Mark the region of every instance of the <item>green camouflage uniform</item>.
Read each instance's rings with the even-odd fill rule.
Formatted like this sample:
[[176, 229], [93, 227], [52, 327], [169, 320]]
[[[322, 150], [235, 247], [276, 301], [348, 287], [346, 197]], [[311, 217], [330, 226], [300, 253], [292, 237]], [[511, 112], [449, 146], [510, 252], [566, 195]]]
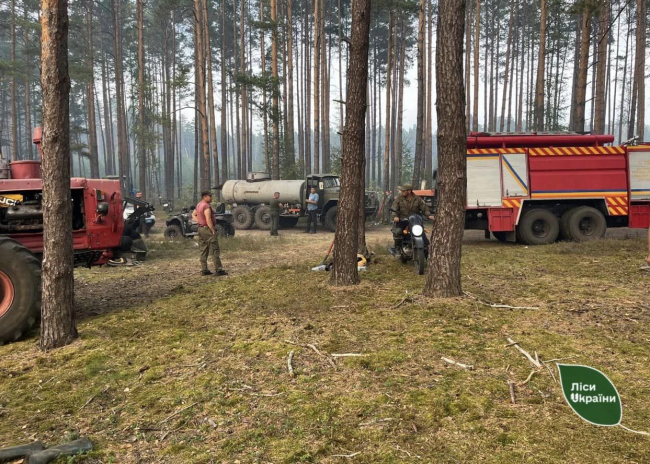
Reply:
[[269, 206], [271, 218], [271, 228], [270, 235], [274, 236], [278, 236], [279, 219], [280, 211], [280, 200], [273, 198], [270, 202]]
[[[394, 218], [396, 215], [400, 220], [408, 217], [414, 214], [419, 214], [427, 218], [429, 215], [428, 209], [423, 199], [412, 193], [409, 199], [401, 195], [396, 198], [391, 208], [399, 213], [391, 212]], [[400, 247], [403, 239], [403, 228], [395, 225], [392, 229], [396, 248]]]

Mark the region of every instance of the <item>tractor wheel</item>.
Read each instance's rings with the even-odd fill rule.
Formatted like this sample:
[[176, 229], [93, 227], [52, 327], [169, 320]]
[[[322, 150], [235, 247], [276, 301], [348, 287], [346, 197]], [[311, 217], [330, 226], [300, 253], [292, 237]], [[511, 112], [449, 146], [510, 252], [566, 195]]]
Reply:
[[293, 216], [280, 216], [279, 221], [279, 227], [283, 229], [285, 229], [292, 228], [296, 226], [299, 220], [299, 217]]
[[27, 333], [40, 317], [41, 305], [41, 273], [40, 262], [26, 247], [11, 239], [4, 237], [0, 237], [0, 344], [17, 340], [22, 336]]
[[168, 226], [167, 227], [164, 231], [164, 237], [169, 240], [178, 240], [182, 238], [183, 238], [183, 233], [182, 229], [179, 225], [173, 224]]
[[148, 253], [148, 248], [145, 242], [139, 234], [135, 234], [138, 236], [133, 239], [132, 251], [136, 251], [140, 252], [138, 258], [141, 262], [145, 260]]
[[217, 224], [216, 227], [216, 231], [218, 238], [226, 238], [228, 234], [227, 233], [227, 229], [224, 225], [220, 224]]
[[261, 230], [270, 230], [272, 226], [272, 220], [270, 212], [270, 208], [267, 206], [261, 206], [256, 209], [255, 214], [255, 225]]
[[590, 206], [583, 206], [575, 209], [568, 219], [568, 232], [572, 240], [580, 242], [595, 240], [604, 237], [607, 227], [606, 219], [600, 211]]
[[250, 229], [253, 225], [255, 219], [253, 213], [249, 207], [245, 206], [238, 206], [233, 209], [232, 213], [234, 218], [234, 226], [236, 229], [245, 230]]
[[524, 214], [518, 227], [518, 234], [522, 241], [529, 245], [539, 245], [550, 244], [556, 241], [559, 234], [559, 222], [556, 216], [548, 210], [537, 208], [529, 211]]
[[227, 227], [227, 236], [230, 237], [234, 237], [235, 235], [235, 228], [232, 224], [228, 224]]
[[424, 249], [414, 249], [413, 263], [415, 272], [419, 275], [423, 275], [426, 265], [426, 260], [425, 253]]
[[327, 211], [325, 215], [324, 224], [328, 230], [329, 229], [332, 233], [336, 231], [337, 215], [337, 210], [338, 210], [337, 206], [333, 206]]

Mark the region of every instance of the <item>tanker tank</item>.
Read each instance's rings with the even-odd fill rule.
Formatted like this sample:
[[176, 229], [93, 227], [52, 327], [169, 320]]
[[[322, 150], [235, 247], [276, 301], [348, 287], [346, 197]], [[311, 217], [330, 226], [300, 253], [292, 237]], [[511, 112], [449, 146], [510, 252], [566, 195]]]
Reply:
[[302, 204], [306, 194], [306, 180], [266, 180], [254, 182], [250, 182], [245, 180], [229, 180], [224, 183], [222, 187], [222, 195], [224, 203], [241, 205], [243, 204], [252, 205], [269, 204], [275, 192], [279, 192], [282, 203], [298, 204]]

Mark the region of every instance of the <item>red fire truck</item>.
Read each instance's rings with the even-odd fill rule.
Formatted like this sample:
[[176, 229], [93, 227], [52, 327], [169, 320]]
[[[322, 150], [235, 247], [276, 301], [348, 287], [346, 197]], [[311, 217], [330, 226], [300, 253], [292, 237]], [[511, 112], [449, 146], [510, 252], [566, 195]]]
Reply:
[[[471, 133], [467, 140], [467, 192], [466, 229], [483, 230], [502, 241], [518, 241], [532, 245], [553, 243], [559, 238], [578, 241], [584, 241], [603, 237], [608, 227], [648, 228], [650, 224], [650, 145], [628, 146], [604, 146], [614, 141], [613, 136], [558, 133], [495, 134]], [[425, 198], [433, 198], [434, 190], [415, 191]]]

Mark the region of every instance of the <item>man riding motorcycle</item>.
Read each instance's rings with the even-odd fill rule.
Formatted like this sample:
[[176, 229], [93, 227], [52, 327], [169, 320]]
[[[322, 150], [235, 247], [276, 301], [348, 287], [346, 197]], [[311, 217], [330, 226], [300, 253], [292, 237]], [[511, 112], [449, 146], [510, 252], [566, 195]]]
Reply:
[[407, 218], [414, 214], [419, 214], [432, 220], [433, 216], [429, 212], [424, 200], [413, 193], [411, 184], [405, 184], [398, 188], [401, 193], [395, 200], [391, 209], [398, 213], [393, 219], [394, 225], [392, 229], [394, 240], [394, 245], [396, 250], [400, 249], [402, 245], [404, 232], [404, 226], [400, 224], [401, 218]]

